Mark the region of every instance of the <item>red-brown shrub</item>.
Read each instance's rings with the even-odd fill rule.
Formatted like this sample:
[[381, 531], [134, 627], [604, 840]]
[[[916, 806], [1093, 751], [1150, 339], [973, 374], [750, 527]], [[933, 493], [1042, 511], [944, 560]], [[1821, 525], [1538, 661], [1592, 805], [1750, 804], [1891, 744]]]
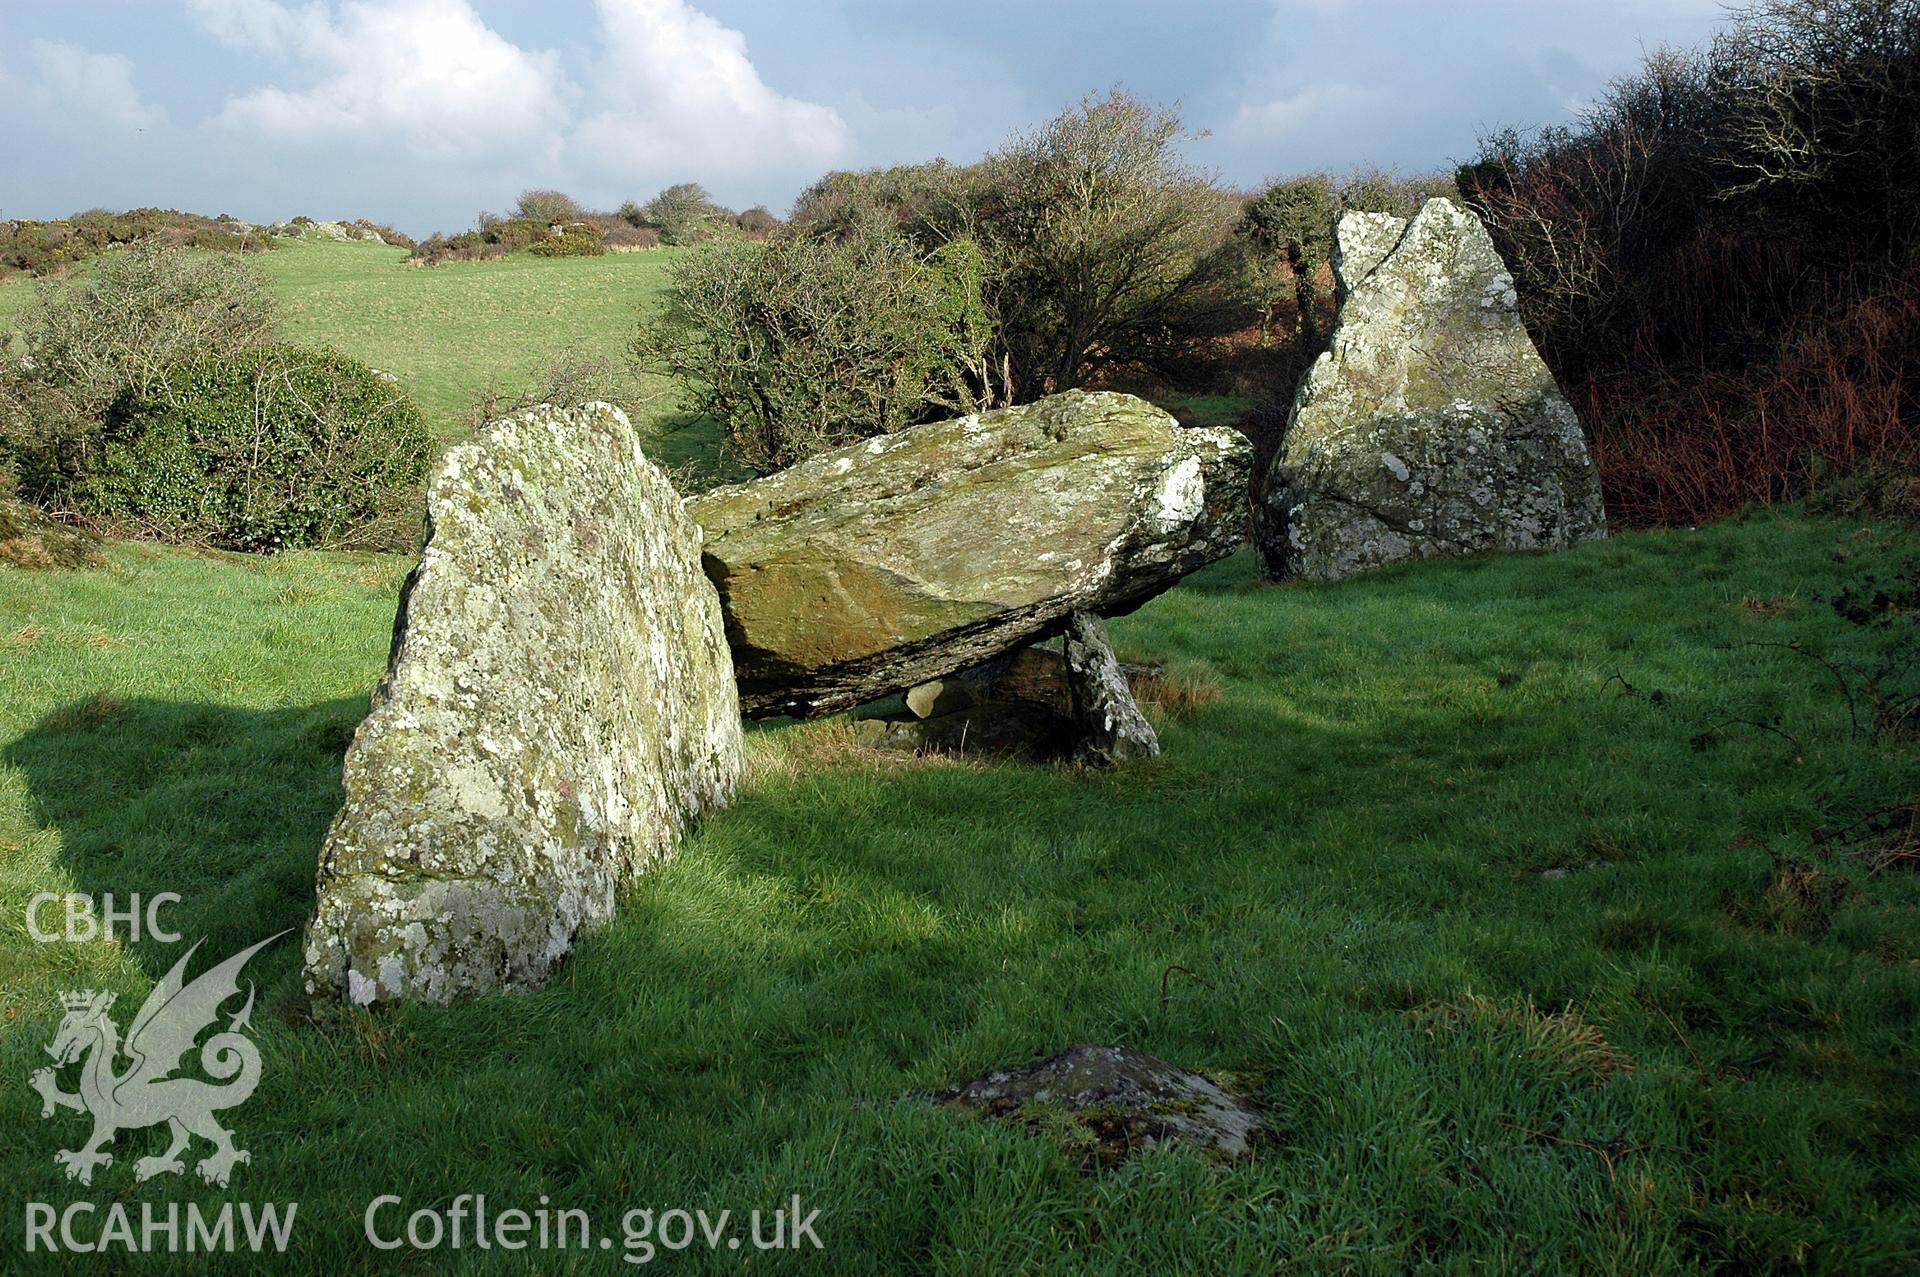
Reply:
[[1524, 316], [1547, 362], [1589, 428], [1612, 517], [1627, 524], [1699, 523], [1750, 503], [1800, 499], [1859, 475], [1914, 465], [1920, 449], [1920, 132], [1912, 128], [1914, 94], [1920, 91], [1920, 0], [1751, 0], [1703, 52], [1652, 54], [1642, 72], [1616, 83], [1575, 127], [1492, 137], [1459, 176], [1462, 191], [1483, 218], [1515, 276]]
[[602, 241], [609, 249], [618, 250], [652, 249], [660, 246], [660, 234], [651, 227], [637, 227], [623, 223], [602, 229], [601, 235]]
[[[1745, 504], [1794, 500], [1815, 491], [1825, 479], [1870, 468], [1914, 469], [1920, 460], [1920, 265], [1910, 264], [1899, 276], [1870, 292], [1835, 302], [1828, 313], [1791, 331], [1769, 358], [1739, 370], [1715, 370], [1668, 360], [1593, 376], [1575, 392], [1576, 406], [1595, 430], [1595, 451], [1610, 513], [1624, 524], [1692, 524], [1730, 513]], [[1673, 301], [1684, 320], [1703, 308], [1694, 288], [1676, 286]]]

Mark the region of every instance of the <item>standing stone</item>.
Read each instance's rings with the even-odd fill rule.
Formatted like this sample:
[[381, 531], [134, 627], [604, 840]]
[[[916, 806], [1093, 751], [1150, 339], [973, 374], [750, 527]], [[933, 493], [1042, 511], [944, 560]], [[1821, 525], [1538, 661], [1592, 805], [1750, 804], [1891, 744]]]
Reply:
[[1066, 673], [1078, 735], [1075, 753], [1079, 762], [1100, 767], [1132, 759], [1157, 757], [1161, 751], [1156, 733], [1139, 708], [1127, 679], [1113, 651], [1103, 621], [1087, 612], [1075, 612], [1070, 616], [1064, 644]]
[[1478, 218], [1444, 199], [1433, 199], [1409, 222], [1374, 214], [1347, 214], [1337, 228], [1335, 261], [1342, 301], [1331, 349], [1319, 358], [1299, 391], [1256, 518], [1256, 550], [1265, 576], [1332, 581], [1395, 561], [1484, 551], [1562, 548], [1605, 535], [1599, 481], [1579, 422], [1525, 331], [1511, 278]]
[[577, 409], [538, 408], [498, 421], [445, 456], [428, 494], [430, 538], [402, 594], [388, 671], [344, 761], [345, 802], [321, 851], [317, 908], [306, 934], [308, 991], [361, 1004], [407, 999], [443, 1003], [484, 990], [537, 988], [569, 952], [576, 935], [611, 918], [617, 890], [670, 851], [692, 816], [730, 800], [742, 763], [739, 709], [717, 599], [699, 564], [700, 535], [666, 478], [643, 456], [631, 425], [618, 409], [593, 403]]
[[1127, 612], [1242, 543], [1250, 444], [1229, 429], [1183, 429], [1168, 413], [1126, 394], [1072, 391], [1029, 404], [911, 428], [815, 457], [765, 479], [715, 490], [688, 503], [705, 532], [704, 563], [720, 594], [746, 714], [815, 717], [929, 682], [1057, 633], [1075, 609], [1110, 615]]

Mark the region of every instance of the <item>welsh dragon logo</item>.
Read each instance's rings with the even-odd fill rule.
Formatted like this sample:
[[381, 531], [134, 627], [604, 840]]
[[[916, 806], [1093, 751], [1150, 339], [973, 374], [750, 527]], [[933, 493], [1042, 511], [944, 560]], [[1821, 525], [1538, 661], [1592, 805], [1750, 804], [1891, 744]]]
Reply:
[[[185, 973], [198, 943], [155, 986], [132, 1021], [123, 1045], [109, 1011], [117, 995], [89, 990], [63, 994], [66, 1013], [48, 1050], [56, 1064], [34, 1072], [31, 1083], [43, 1098], [43, 1119], [62, 1107], [90, 1114], [95, 1122], [91, 1137], [79, 1148], [54, 1154], [70, 1178], [91, 1185], [94, 1169], [112, 1163], [110, 1147], [119, 1132], [167, 1123], [172, 1142], [162, 1155], [141, 1158], [134, 1167], [137, 1180], [185, 1171], [181, 1155], [196, 1134], [215, 1146], [195, 1167], [207, 1183], [226, 1187], [235, 1165], [251, 1160], [213, 1114], [240, 1105], [254, 1093], [262, 1069], [258, 1047], [246, 1036], [255, 995], [250, 982], [245, 1005], [230, 1016], [228, 1027], [211, 1035], [200, 1048], [199, 1066], [214, 1082], [174, 1075], [204, 1030], [214, 1025], [223, 1003], [239, 994], [238, 976], [246, 961], [285, 931], [238, 953], [187, 983]], [[58, 1071], [80, 1062], [77, 1093], [60, 1090]], [[126, 1068], [115, 1071], [120, 1055], [126, 1056]]]

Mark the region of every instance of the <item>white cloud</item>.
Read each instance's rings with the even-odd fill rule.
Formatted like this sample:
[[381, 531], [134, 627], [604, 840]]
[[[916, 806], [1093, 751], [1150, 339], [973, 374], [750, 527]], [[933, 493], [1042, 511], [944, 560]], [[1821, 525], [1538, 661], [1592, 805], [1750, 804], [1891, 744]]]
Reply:
[[305, 44], [329, 43], [334, 39], [330, 21], [324, 5], [312, 3], [296, 8], [270, 0], [190, 0], [190, 6], [204, 27], [220, 41], [231, 46], [277, 56]]
[[296, 4], [270, 0], [190, 0], [202, 27], [222, 42], [263, 55], [279, 69], [279, 81], [229, 99], [216, 122], [229, 130], [277, 144], [349, 144], [363, 155], [396, 153], [432, 163], [467, 165], [486, 161], [499, 176], [510, 170], [544, 184], [578, 182], [594, 191], [692, 178], [763, 177], [770, 172], [815, 173], [846, 155], [850, 130], [833, 109], [782, 95], [767, 85], [749, 58], [744, 37], [682, 0], [596, 0], [598, 37], [571, 77], [556, 53], [523, 50], [489, 27], [467, 0], [349, 0]]
[[1247, 140], [1277, 140], [1310, 128], [1336, 129], [1342, 116], [1374, 108], [1385, 99], [1380, 89], [1334, 82], [1310, 85], [1290, 95], [1242, 105], [1229, 127], [1232, 134]]
[[219, 122], [235, 130], [285, 142], [351, 141], [372, 150], [399, 148], [424, 159], [460, 161], [554, 146], [565, 103], [566, 84], [556, 53], [524, 51], [491, 30], [465, 0], [349, 0], [335, 12], [314, 4], [299, 9], [265, 0], [193, 0], [196, 13], [217, 39], [286, 60], [307, 83], [299, 87], [267, 86], [228, 100]]
[[57, 124], [120, 128], [129, 133], [165, 124], [165, 112], [144, 100], [133, 81], [134, 63], [124, 55], [97, 53], [63, 42], [35, 39], [28, 42], [25, 75], [4, 75], [5, 98], [17, 109]]
[[596, 69], [592, 110], [576, 136], [575, 149], [581, 162], [629, 174], [700, 173], [747, 173], [766, 168], [815, 170], [839, 160], [848, 149], [848, 126], [834, 109], [780, 95], [764, 83], [748, 56], [744, 36], [680, 0], [596, 0], [604, 42], [603, 60]]

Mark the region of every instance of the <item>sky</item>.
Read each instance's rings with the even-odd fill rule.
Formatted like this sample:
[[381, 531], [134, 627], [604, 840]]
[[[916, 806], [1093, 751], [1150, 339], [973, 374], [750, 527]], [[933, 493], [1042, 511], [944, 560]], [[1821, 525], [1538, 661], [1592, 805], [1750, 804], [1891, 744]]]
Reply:
[[726, 205], [786, 211], [798, 191], [824, 172], [930, 159], [973, 160], [1088, 95], [1120, 85], [1143, 97], [1180, 106], [1190, 158], [1241, 190], [1281, 175], [1369, 166], [1416, 174], [1469, 159], [1486, 131], [1563, 122], [1655, 47], [1703, 43], [1724, 18], [1717, 0], [974, 0], [203, 0], [0, 0], [0, 217], [57, 217], [90, 207], [168, 206], [253, 220], [369, 217], [417, 234], [470, 227], [481, 209], [506, 209], [526, 187], [558, 187], [593, 207], [612, 208], [680, 181], [699, 181]]

